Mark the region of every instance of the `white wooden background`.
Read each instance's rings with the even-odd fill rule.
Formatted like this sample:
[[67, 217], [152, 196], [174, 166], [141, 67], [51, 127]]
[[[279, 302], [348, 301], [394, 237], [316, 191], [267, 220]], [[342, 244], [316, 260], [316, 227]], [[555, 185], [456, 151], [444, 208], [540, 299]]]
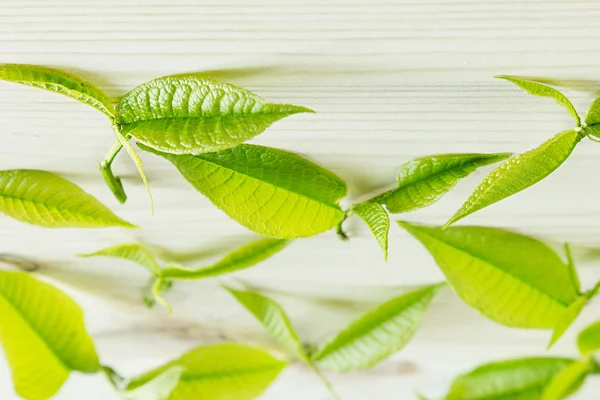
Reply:
[[[444, 152], [521, 152], [574, 125], [568, 114], [550, 100], [529, 97], [507, 83], [492, 79], [495, 74], [522, 74], [574, 79], [587, 91], [571, 93], [573, 100], [583, 113], [600, 83], [600, 3], [593, 1], [540, 0], [422, 1], [360, 0], [132, 0], [0, 0], [0, 62], [44, 64], [77, 72], [116, 96], [151, 78], [179, 72], [202, 71], [215, 78], [247, 87], [274, 102], [290, 102], [316, 109], [317, 115], [297, 115], [276, 124], [255, 142], [302, 153], [348, 180], [353, 198], [393, 182], [399, 165], [413, 157]], [[229, 219], [195, 191], [166, 162], [146, 153], [143, 157], [156, 201], [156, 217], [151, 217], [146, 194], [128, 158], [119, 156], [115, 170], [124, 177], [129, 200], [123, 207], [111, 197], [96, 168], [114, 139], [104, 116], [62, 96], [4, 83], [0, 84], [0, 169], [35, 168], [57, 172], [78, 183], [143, 230], [44, 230], [1, 217], [0, 251], [23, 255], [43, 263], [42, 274], [67, 288], [83, 306], [103, 361], [125, 374], [136, 374], [168, 360], [197, 345], [229, 338], [261, 343], [268, 340], [258, 325], [218, 288], [219, 280], [178, 284], [168, 296], [176, 311], [171, 318], [161, 309], [149, 311], [140, 304], [139, 293], [147, 277], [137, 266], [107, 259], [81, 260], [73, 255], [136, 238], [178, 250], [200, 249], [209, 259], [253, 238], [252, 234]], [[312, 343], [324, 339], [361, 312], [409, 287], [438, 281], [442, 276], [425, 250], [397, 226], [391, 230], [391, 260], [385, 264], [373, 238], [360, 223], [350, 221], [351, 243], [341, 243], [332, 232], [297, 242], [272, 259], [233, 278], [269, 292], [289, 309], [301, 336]], [[455, 375], [482, 362], [509, 357], [543, 354], [549, 333], [506, 329], [491, 323], [460, 303], [449, 289], [438, 297], [414, 341], [401, 353], [368, 372], [329, 376], [344, 399], [412, 399], [416, 390], [439, 397]], [[600, 145], [584, 140], [567, 163], [547, 180], [531, 189], [468, 218], [467, 223], [510, 227], [557, 242], [566, 240], [592, 248], [600, 245]], [[330, 398], [319, 382], [299, 364], [285, 371], [263, 399], [319, 400]], [[477, 172], [434, 206], [402, 218], [431, 223], [444, 223], [489, 169]], [[117, 398], [102, 378], [74, 374], [56, 399], [108, 400]], [[590, 286], [600, 278], [598, 252], [579, 249], [578, 258], [583, 284]], [[595, 303], [550, 354], [575, 355], [574, 332], [600, 315], [600, 307]], [[0, 399], [16, 399], [5, 362], [0, 360]], [[600, 399], [600, 381], [590, 381], [575, 399]]]

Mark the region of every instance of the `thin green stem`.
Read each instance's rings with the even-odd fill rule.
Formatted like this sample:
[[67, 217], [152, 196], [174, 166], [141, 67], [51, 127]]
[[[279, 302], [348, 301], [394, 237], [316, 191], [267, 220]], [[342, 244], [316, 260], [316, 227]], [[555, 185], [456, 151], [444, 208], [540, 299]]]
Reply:
[[315, 373], [324, 384], [335, 400], [340, 400], [340, 398], [336, 391], [334, 389], [332, 385], [320, 370], [315, 364], [315, 363], [311, 361], [307, 361], [308, 363], [309, 368]]
[[343, 241], [348, 241], [349, 239], [349, 237], [343, 229], [343, 224], [346, 220], [348, 217], [348, 213], [346, 212], [343, 219], [340, 222], [337, 226], [336, 228], [336, 232], [339, 238]]
[[127, 199], [127, 196], [124, 190], [121, 179], [119, 177], [115, 177], [112, 171], [112, 164], [115, 158], [120, 151], [123, 147], [121, 143], [118, 140], [111, 148], [107, 154], [101, 162], [99, 168], [107, 185], [113, 194], [121, 204], [125, 203]]

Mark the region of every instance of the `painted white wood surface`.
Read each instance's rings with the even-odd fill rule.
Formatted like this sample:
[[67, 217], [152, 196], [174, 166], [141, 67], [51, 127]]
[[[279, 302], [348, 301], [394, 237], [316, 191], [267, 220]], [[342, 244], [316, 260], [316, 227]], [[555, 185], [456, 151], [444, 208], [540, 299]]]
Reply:
[[[495, 74], [522, 74], [575, 79], [587, 90], [571, 94], [582, 113], [600, 85], [600, 3], [593, 1], [418, 1], [230, 0], [194, 1], [0, 0], [0, 62], [44, 64], [77, 72], [116, 96], [153, 77], [187, 71], [203, 71], [213, 77], [247, 87], [273, 102], [291, 102], [316, 109], [317, 115], [297, 115], [276, 124], [254, 142], [299, 152], [346, 178], [354, 199], [393, 182], [400, 163], [417, 156], [445, 152], [521, 152], [574, 125], [568, 115], [550, 100], [529, 97], [507, 83], [492, 79]], [[218, 288], [219, 280], [180, 284], [168, 295], [176, 314], [170, 318], [161, 310], [149, 311], [140, 305], [139, 293], [147, 277], [133, 265], [109, 260], [80, 260], [73, 255], [135, 238], [177, 249], [203, 249], [210, 258], [254, 237], [195, 192], [167, 163], [149, 154], [142, 154], [156, 201], [156, 216], [151, 216], [146, 195], [129, 160], [120, 155], [115, 170], [123, 176], [130, 201], [122, 207], [112, 198], [97, 172], [97, 164], [114, 140], [104, 116], [67, 98], [0, 82], [0, 121], [2, 141], [0, 168], [36, 168], [54, 171], [70, 178], [143, 229], [134, 232], [112, 229], [94, 231], [44, 230], [1, 217], [0, 250], [30, 257], [43, 264], [42, 274], [64, 286], [82, 303], [103, 360], [126, 374], [140, 373], [199, 344], [230, 338], [262, 343], [268, 341], [258, 325]], [[302, 336], [313, 343], [326, 338], [354, 316], [407, 287], [438, 281], [442, 276], [425, 250], [396, 226], [391, 232], [391, 260], [385, 265], [374, 240], [361, 224], [350, 220], [351, 243], [341, 243], [332, 232], [298, 242], [266, 263], [231, 277], [266, 290], [287, 306]], [[415, 390], [434, 396], [442, 393], [453, 376], [482, 362], [505, 357], [543, 354], [548, 333], [505, 329], [488, 321], [460, 303], [448, 289], [438, 298], [416, 338], [403, 352], [369, 372], [330, 376], [344, 399], [413, 399]], [[595, 172], [600, 170], [600, 146], [585, 140], [561, 169], [536, 187], [474, 215], [464, 222], [513, 228], [558, 242], [567, 241], [592, 247], [600, 245], [600, 193]], [[329, 398], [318, 381], [299, 365], [286, 371], [263, 399], [317, 400]], [[404, 218], [431, 223], [443, 223], [489, 169], [476, 172], [439, 203]], [[57, 400], [106, 400], [116, 398], [101, 377], [72, 376]], [[600, 315], [600, 307], [595, 303], [550, 354], [575, 355], [573, 332]], [[578, 252], [583, 282], [588, 286], [600, 279], [600, 264], [591, 251]], [[4, 361], [0, 361], [0, 399], [16, 399]], [[600, 399], [600, 382], [591, 380], [575, 400]]]

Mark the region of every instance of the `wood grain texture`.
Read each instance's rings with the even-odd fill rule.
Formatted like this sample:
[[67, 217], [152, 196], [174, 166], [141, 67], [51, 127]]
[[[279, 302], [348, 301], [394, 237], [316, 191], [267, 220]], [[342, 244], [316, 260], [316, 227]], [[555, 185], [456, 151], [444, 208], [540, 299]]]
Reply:
[[[271, 102], [299, 104], [317, 110], [316, 115], [297, 115], [280, 122], [252, 142], [298, 152], [342, 176], [349, 183], [351, 199], [358, 199], [394, 183], [399, 165], [412, 158], [428, 154], [456, 152], [522, 152], [573, 126], [570, 116], [550, 100], [531, 97], [507, 83], [491, 78], [497, 74], [533, 75], [573, 79], [582, 92], [567, 92], [582, 114], [600, 87], [600, 3], [592, 1], [517, 1], [269, 0], [79, 1], [3, 0], [0, 4], [0, 62], [31, 63], [66, 69], [92, 80], [114, 97], [153, 77], [182, 72], [203, 72], [208, 76], [249, 88]], [[110, 259], [77, 259], [74, 255], [137, 238], [176, 249], [202, 249], [209, 260], [254, 237], [190, 187], [169, 164], [150, 154], [142, 154], [156, 202], [156, 217], [151, 216], [146, 193], [127, 157], [119, 155], [114, 168], [124, 178], [129, 201], [121, 207], [105, 188], [96, 166], [114, 140], [107, 121], [100, 113], [58, 95], [0, 82], [1, 169], [34, 168], [56, 172], [78, 183], [124, 218], [144, 228], [134, 233], [116, 229], [92, 231], [50, 231], [1, 218], [0, 251], [25, 255], [43, 264], [42, 275], [67, 287], [83, 305], [103, 361], [130, 375], [146, 370], [198, 344], [229, 338], [268, 342], [260, 327], [212, 280], [178, 284], [168, 296], [176, 311], [171, 319], [161, 310], [144, 310], [138, 294], [146, 284], [145, 272], [133, 265]], [[241, 281], [268, 291], [288, 308], [301, 336], [314, 343], [325, 339], [354, 316], [410, 286], [436, 282], [443, 277], [425, 250], [393, 223], [391, 231], [389, 263], [384, 263], [376, 242], [356, 216], [348, 222], [352, 242], [342, 244], [332, 232], [297, 242], [264, 264], [225, 279], [231, 284]], [[448, 289], [436, 300], [422, 330], [402, 353], [369, 372], [330, 376], [344, 399], [412, 399], [416, 389], [430, 396], [440, 395], [455, 375], [479, 363], [499, 358], [543, 354], [549, 333], [506, 329], [487, 321], [462, 304]], [[509, 227], [557, 242], [568, 241], [583, 246], [576, 253], [584, 285], [590, 286], [600, 278], [597, 248], [600, 244], [600, 191], [593, 178], [600, 165], [600, 146], [585, 140], [556, 174], [528, 190], [467, 218], [464, 223]], [[329, 397], [318, 381], [299, 365], [285, 372], [263, 399], [321, 400]], [[457, 185], [456, 189], [430, 208], [396, 218], [440, 224], [446, 221], [491, 168], [483, 168]], [[74, 376], [56, 399], [117, 399], [100, 377]], [[600, 306], [595, 302], [550, 354], [575, 355], [574, 331], [600, 315]], [[8, 370], [0, 356], [0, 399], [14, 399]], [[596, 400], [600, 385], [597, 379], [588, 383], [575, 400]]]

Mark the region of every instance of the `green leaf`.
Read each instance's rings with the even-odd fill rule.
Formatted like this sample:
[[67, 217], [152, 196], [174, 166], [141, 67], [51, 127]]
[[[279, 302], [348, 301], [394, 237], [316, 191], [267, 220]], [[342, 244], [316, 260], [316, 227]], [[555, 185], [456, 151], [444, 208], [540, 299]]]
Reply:
[[132, 390], [127, 390], [120, 393], [122, 398], [125, 400], [168, 400], [171, 395], [180, 382], [181, 377], [185, 371], [185, 368], [178, 366], [173, 366], [137, 388]]
[[220, 151], [236, 146], [262, 133], [274, 122], [293, 114], [313, 111], [303, 107], [284, 104], [272, 104], [247, 90], [207, 78], [191, 76], [176, 76], [156, 79], [138, 86], [122, 98], [117, 107], [120, 122], [123, 126], [123, 134], [131, 136], [143, 144], [162, 152], [174, 154], [197, 154]]
[[411, 292], [390, 300], [362, 316], [351, 324], [315, 353], [311, 356], [322, 368], [338, 372], [365, 369], [370, 367], [400, 350], [408, 343], [417, 330], [426, 310], [435, 294], [442, 288], [445, 284], [436, 284]]
[[73, 74], [56, 69], [49, 68], [42, 66], [18, 64], [6, 64], [0, 66], [0, 79], [6, 81], [42, 89], [64, 95], [89, 105], [97, 109], [112, 119], [115, 115], [115, 111], [107, 95], [101, 90], [92, 84]]
[[0, 337], [12, 372], [15, 389], [21, 396], [29, 400], [45, 400], [55, 395], [67, 379], [71, 371], [90, 373], [97, 372], [100, 368], [93, 342], [85, 330], [83, 313], [77, 304], [69, 297], [54, 287], [35, 279], [26, 273], [0, 271]]
[[548, 346], [548, 349], [561, 338], [563, 334], [567, 331], [579, 315], [581, 311], [588, 302], [588, 296], [582, 295], [567, 308], [559, 315], [554, 329], [552, 337]]
[[568, 130], [557, 135], [537, 148], [513, 157], [506, 161], [489, 174], [480, 184], [462, 206], [446, 224], [447, 226], [473, 213], [519, 192], [542, 180], [558, 168], [569, 156], [582, 137], [576, 130]]
[[596, 352], [600, 349], [600, 320], [590, 325], [580, 332], [577, 340], [578, 348], [582, 355], [587, 355]]
[[538, 82], [524, 79], [524, 77], [509, 76], [503, 75], [499, 75], [494, 78], [503, 79], [516, 85], [523, 89], [528, 93], [536, 96], [552, 98], [560, 105], [566, 108], [569, 114], [575, 119], [577, 126], [581, 126], [581, 120], [575, 108], [565, 95], [559, 91], [551, 87]]
[[503, 361], [483, 365], [466, 374], [459, 376], [453, 383], [445, 399], [446, 400], [539, 400], [545, 388], [556, 375], [566, 367], [571, 364], [574, 360], [562, 358], [527, 358]]
[[535, 239], [500, 229], [481, 227], [453, 227], [446, 229], [439, 227], [416, 225], [400, 221], [399, 224], [424, 245], [431, 254], [455, 291], [465, 302], [489, 318], [507, 326], [526, 328], [552, 329], [557, 325], [559, 318], [571, 304], [578, 299], [579, 293], [573, 282], [570, 269], [549, 247]]
[[597, 138], [600, 138], [600, 98], [593, 101], [588, 110], [587, 114], [585, 118], [585, 122], [587, 126], [585, 129], [588, 133]]
[[141, 144], [142, 149], [159, 155], [173, 163], [184, 177], [195, 188], [206, 196], [218, 207], [239, 223], [251, 230], [262, 235], [281, 238], [295, 238], [312, 236], [330, 229], [343, 220], [344, 214], [337, 202], [347, 194], [347, 186], [339, 177], [317, 165], [290, 152], [254, 145], [240, 145], [235, 148], [216, 153], [208, 153], [196, 156], [161, 153]]
[[162, 272], [163, 279], [185, 279], [190, 280], [207, 278], [230, 273], [251, 267], [267, 259], [285, 248], [291, 242], [288, 240], [264, 238], [247, 244], [235, 250], [216, 263], [210, 266], [197, 269], [189, 269], [173, 267], [171, 268], [165, 268]]
[[593, 371], [593, 364], [590, 358], [583, 358], [573, 362], [553, 377], [549, 385], [545, 389], [541, 398], [541, 400], [560, 400], [567, 397], [579, 389], [585, 380], [585, 378]]
[[299, 359], [308, 362], [308, 358], [305, 353], [302, 344], [285, 312], [281, 306], [273, 300], [254, 292], [239, 291], [225, 287], [250, 313], [252, 313], [261, 324], [286, 350]]
[[0, 212], [20, 221], [49, 228], [64, 228], [68, 227], [85, 228], [100, 228], [114, 226], [129, 228], [135, 228], [135, 226], [121, 219], [101, 203], [76, 185], [52, 173], [38, 170], [6, 170], [0, 172]]
[[91, 253], [83, 254], [79, 254], [80, 257], [88, 257], [101, 256], [126, 259], [142, 266], [149, 271], [152, 275], [157, 276], [161, 275], [162, 271], [151, 251], [144, 246], [138, 243], [127, 243], [113, 246]]
[[466, 177], [480, 167], [492, 164], [503, 160], [511, 156], [510, 152], [496, 154], [449, 154], [430, 156], [412, 160], [402, 165], [398, 175], [398, 187], [375, 197], [369, 201], [385, 205], [388, 211], [394, 214], [412, 211], [429, 206], [437, 201], [457, 184], [460, 179]]
[[353, 206], [352, 211], [358, 215], [367, 225], [373, 234], [384, 253], [384, 257], [387, 262], [388, 258], [388, 239], [390, 224], [389, 216], [385, 209], [378, 203], [367, 201]]
[[285, 362], [275, 358], [263, 351], [240, 344], [227, 343], [200, 347], [189, 352], [180, 358], [135, 379], [130, 384], [127, 390], [133, 390], [149, 382], [173, 367], [180, 367], [185, 368], [178, 385], [167, 399], [172, 400], [252, 400], [258, 397], [271, 383], [286, 366]]

